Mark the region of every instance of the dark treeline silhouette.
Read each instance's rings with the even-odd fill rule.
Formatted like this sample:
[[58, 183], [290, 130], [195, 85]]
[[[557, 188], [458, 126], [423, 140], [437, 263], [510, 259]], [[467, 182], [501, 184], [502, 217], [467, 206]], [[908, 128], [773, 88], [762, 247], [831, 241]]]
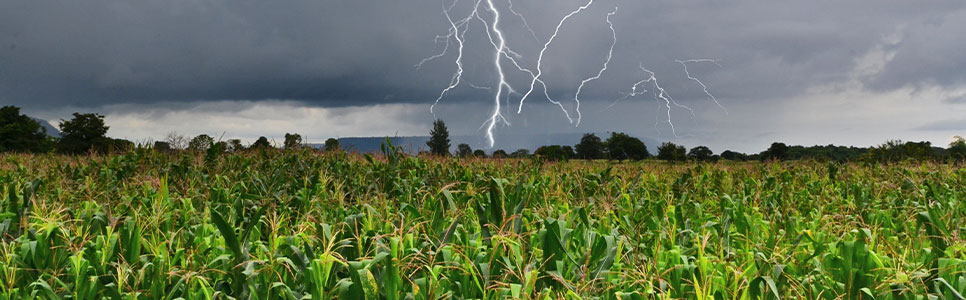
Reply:
[[[13, 106], [0, 107], [0, 152], [41, 153], [53, 152], [67, 154], [107, 153], [135, 149], [152, 149], [159, 152], [178, 152], [182, 151], [204, 153], [207, 160], [222, 153], [276, 149], [306, 149], [302, 136], [296, 133], [286, 133], [283, 143], [277, 148], [264, 135], [246, 147], [239, 139], [220, 140], [206, 134], [201, 134], [190, 139], [176, 133], [170, 133], [163, 140], [150, 143], [139, 144], [126, 140], [106, 137], [109, 127], [104, 123], [104, 116], [96, 113], [74, 113], [70, 120], [61, 120], [59, 127], [62, 135], [58, 138], [49, 136], [43, 126], [33, 119], [20, 113], [20, 108]], [[707, 146], [696, 146], [689, 149], [682, 145], [666, 142], [660, 145], [654, 158], [671, 162], [697, 161], [702, 162], [715, 162], [722, 159], [733, 161], [762, 161], [807, 160], [842, 162], [857, 161], [880, 162], [895, 162], [907, 160], [926, 161], [966, 161], [966, 140], [958, 136], [946, 148], [934, 146], [929, 142], [906, 142], [891, 140], [879, 145], [866, 148], [862, 147], [828, 145], [802, 146], [776, 142], [760, 153], [747, 154], [729, 150], [716, 154]], [[450, 152], [450, 142], [448, 129], [442, 120], [435, 120], [427, 144], [429, 151], [420, 154], [439, 156], [454, 156], [462, 158], [533, 158], [551, 161], [575, 159], [640, 160], [652, 158], [644, 142], [637, 138], [621, 132], [613, 132], [605, 140], [593, 133], [587, 133], [574, 145], [546, 145], [537, 148], [532, 155], [528, 149], [519, 149], [509, 153], [501, 149], [495, 150], [489, 155], [481, 149], [474, 150], [467, 144], [458, 144], [455, 154]], [[341, 151], [338, 139], [330, 138], [324, 142], [323, 151]]]
[[54, 141], [47, 136], [46, 129], [28, 116], [20, 114], [20, 108], [11, 106], [5, 106], [0, 109], [0, 151], [9, 152], [44, 152], [49, 151], [52, 147]]
[[[697, 146], [689, 149], [684, 146], [668, 142], [662, 143], [658, 148], [656, 159], [672, 162], [694, 161], [701, 162], [716, 162], [722, 159], [733, 161], [769, 161], [802, 160], [837, 162], [894, 162], [906, 160], [929, 161], [966, 161], [966, 140], [957, 136], [948, 148], [936, 147], [929, 142], [904, 142], [893, 140], [874, 147], [864, 147], [825, 145], [806, 146], [794, 145], [790, 146], [780, 142], [773, 143], [765, 150], [759, 153], [747, 154], [729, 150], [716, 154], [708, 146]], [[639, 139], [620, 132], [613, 132], [605, 141], [593, 133], [584, 134], [580, 141], [572, 147], [568, 145], [546, 145], [537, 148], [531, 156], [525, 148], [508, 155], [503, 149], [493, 151], [491, 158], [514, 157], [512, 158], [529, 157], [550, 161], [574, 159], [643, 160], [651, 157], [644, 142]], [[437, 150], [426, 154], [441, 155], [450, 155], [448, 148], [448, 131], [441, 120], [437, 120], [431, 133], [431, 141], [439, 141]], [[455, 155], [459, 157], [486, 157], [485, 152], [478, 149], [474, 151], [468, 144], [460, 144]]]
[[[13, 106], [5, 106], [0, 109], [0, 152], [35, 153], [53, 152], [72, 155], [96, 153], [101, 154], [139, 149], [150, 149], [160, 152], [174, 152], [183, 151], [205, 153], [208, 157], [222, 153], [275, 148], [269, 140], [263, 136], [247, 147], [243, 145], [239, 139], [218, 140], [207, 134], [201, 134], [190, 139], [176, 133], [169, 133], [163, 140], [139, 144], [128, 140], [112, 138], [105, 136], [110, 127], [106, 125], [103, 115], [92, 113], [74, 113], [72, 118], [59, 122], [60, 138], [50, 137], [44, 127], [34, 119], [20, 113], [20, 108]], [[284, 149], [304, 148], [302, 136], [295, 133], [286, 133], [284, 143], [280, 146]], [[340, 149], [338, 140], [330, 139], [325, 142], [324, 150]]]
[[48, 135], [45, 128], [33, 119], [20, 113], [20, 108], [13, 106], [5, 106], [0, 109], [0, 151], [7, 152], [22, 152], [39, 153], [55, 151], [66, 154], [79, 154], [93, 152], [101, 153], [132, 148], [135, 143], [125, 140], [106, 137], [106, 133], [109, 128], [105, 123], [103, 115], [92, 113], [74, 113], [71, 120], [61, 120], [59, 127], [61, 134], [60, 138], [55, 138]]

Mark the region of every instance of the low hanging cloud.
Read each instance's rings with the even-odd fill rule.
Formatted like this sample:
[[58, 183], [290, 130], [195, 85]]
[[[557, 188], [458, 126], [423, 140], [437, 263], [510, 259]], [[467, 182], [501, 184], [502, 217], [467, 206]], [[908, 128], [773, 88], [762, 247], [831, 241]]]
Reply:
[[918, 130], [929, 131], [943, 131], [958, 132], [962, 132], [966, 131], [966, 119], [949, 119], [947, 120], [943, 120], [931, 122], [917, 128]]
[[307, 142], [321, 142], [330, 137], [369, 136], [373, 132], [382, 132], [391, 127], [395, 132], [386, 135], [423, 135], [426, 128], [425, 124], [413, 122], [414, 116], [424, 114], [424, 107], [410, 104], [385, 104], [362, 106], [330, 108], [308, 107], [295, 102], [279, 101], [216, 101], [190, 105], [190, 110], [183, 107], [171, 109], [147, 109], [138, 106], [120, 105], [106, 107], [106, 122], [111, 125], [110, 135], [130, 139], [161, 138], [172, 132], [188, 136], [204, 134], [225, 139], [238, 138], [250, 143], [261, 135], [281, 141], [285, 133], [300, 133]]
[[944, 102], [950, 104], [966, 104], [966, 95], [961, 95], [963, 96], [958, 96], [950, 97], [945, 99]]

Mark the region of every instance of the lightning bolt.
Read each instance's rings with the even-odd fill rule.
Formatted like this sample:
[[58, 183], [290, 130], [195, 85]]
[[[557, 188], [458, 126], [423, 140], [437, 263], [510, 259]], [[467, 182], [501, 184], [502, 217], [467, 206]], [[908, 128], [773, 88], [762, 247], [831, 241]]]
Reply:
[[652, 82], [655, 89], [657, 89], [656, 97], [664, 101], [667, 109], [667, 122], [672, 130], [672, 134], [676, 137], [678, 136], [676, 133], [670, 114], [671, 110], [671, 105], [688, 110], [691, 114], [693, 120], [695, 117], [694, 111], [689, 107], [678, 103], [671, 96], [663, 87], [661, 87], [655, 74], [655, 73], [647, 69], [641, 64], [638, 66], [641, 70], [649, 74], [649, 77], [646, 81]]
[[508, 0], [508, 10], [522, 21], [523, 25], [531, 34], [534, 40], [539, 41], [539, 39], [536, 34], [534, 30], [532, 29], [528, 23], [526, 18], [521, 14], [513, 9], [513, 2], [510, 0]]
[[[518, 114], [522, 112], [523, 103], [533, 91], [535, 87], [535, 85], [543, 74], [542, 65], [543, 58], [547, 50], [559, 33], [560, 29], [567, 20], [573, 16], [587, 9], [591, 4], [592, 6], [594, 0], [589, 0], [585, 5], [581, 6], [563, 17], [558, 23], [552, 35], [543, 46], [543, 47], [539, 53], [537, 63], [537, 73], [532, 79], [529, 90], [523, 95], [519, 102]], [[545, 84], [542, 84], [544, 93], [549, 101], [559, 106], [564, 112], [568, 120], [573, 124], [573, 121], [566, 110], [560, 103], [552, 99], [548, 94], [547, 89]]]
[[580, 109], [580, 101], [579, 96], [583, 88], [588, 82], [599, 79], [606, 70], [612, 58], [614, 48], [617, 42], [616, 32], [610, 18], [617, 13], [617, 8], [616, 6], [613, 12], [607, 14], [606, 20], [612, 33], [612, 41], [606, 58], [602, 68], [598, 72], [595, 76], [583, 80], [580, 84], [575, 94], [574, 98], [576, 103], [577, 121], [575, 126], [579, 126], [582, 116]]
[[[522, 57], [507, 46], [502, 32], [499, 27], [500, 14], [492, 0], [487, 0], [488, 10], [493, 13], [493, 25], [489, 24], [477, 11], [471, 14], [487, 28], [486, 33], [487, 38], [494, 49], [496, 56], [494, 62], [494, 66], [496, 66], [499, 83], [496, 94], [494, 97], [494, 109], [488, 120], [481, 127], [486, 127], [486, 136], [490, 146], [493, 147], [494, 143], [493, 130], [498, 122], [502, 122], [510, 126], [510, 122], [500, 113], [500, 103], [499, 99], [503, 92], [503, 88], [507, 88], [507, 96], [516, 92], [510, 84], [506, 81], [506, 75], [503, 71], [503, 66], [500, 62], [502, 57], [508, 61], [519, 71], [530, 75], [533, 85], [540, 84], [543, 88], [543, 94], [552, 103], [560, 107], [568, 121], [573, 122], [569, 112], [564, 108], [562, 103], [551, 98], [548, 92], [547, 84], [536, 74], [531, 70], [521, 65], [517, 58]], [[564, 18], [569, 18], [572, 14]], [[543, 47], [548, 47], [548, 43]]]
[[687, 67], [687, 63], [712, 63], [720, 67], [721, 66], [716, 60], [712, 59], [691, 59], [687, 60], [674, 60], [680, 64], [681, 64], [687, 77], [691, 80], [696, 82], [702, 87], [705, 94], [719, 107], [728, 115], [727, 109], [720, 104], [714, 95], [710, 92], [708, 88], [703, 82], [696, 78], [691, 75]]
[[[448, 53], [450, 43], [450, 39], [459, 34], [459, 27], [465, 27], [473, 14], [466, 18], [456, 22], [453, 21], [449, 14], [449, 13], [458, 2], [458, 0], [456, 0], [448, 7], [443, 6], [443, 12], [451, 26], [446, 35], [437, 35], [434, 39], [434, 43], [438, 46], [441, 40], [445, 42], [443, 50], [439, 53], [423, 59], [416, 64], [415, 66], [418, 71], [421, 67], [426, 63], [444, 56]], [[463, 41], [460, 38], [458, 42]], [[457, 63], [461, 60], [457, 59]], [[457, 37], [462, 38], [462, 35]], [[476, 2], [479, 3], [479, 0]]]
[[689, 111], [694, 119], [694, 112], [690, 107], [677, 103], [673, 98], [659, 83], [655, 73], [652, 71], [647, 69], [640, 63], [639, 68], [648, 75], [646, 78], [639, 81], [632, 85], [630, 93], [627, 93], [622, 97], [614, 101], [608, 108], [612, 107], [618, 102], [622, 100], [638, 96], [648, 92], [645, 88], [641, 87], [649, 82], [656, 91], [654, 94], [656, 100], [662, 101], [666, 109], [666, 121], [671, 129], [673, 136], [678, 137], [671, 116], [672, 105]]
[[612, 107], [621, 101], [630, 98], [632, 98], [645, 93], [648, 92], [646, 89], [642, 88], [639, 92], [638, 89], [643, 84], [648, 82], [648, 78], [635, 83], [631, 88], [631, 93], [624, 93], [624, 96], [617, 99], [612, 103], [604, 109], [602, 111], [606, 110]]
[[[465, 28], [474, 16], [478, 14], [478, 8], [481, 0], [477, 0], [471, 13], [466, 17], [457, 21], [453, 20], [450, 14], [450, 10], [454, 7], [458, 1], [454, 1], [450, 7], [444, 7], [443, 11], [445, 16], [451, 27], [445, 37], [447, 45], [441, 53], [434, 55], [419, 62], [416, 67], [420, 68], [424, 63], [443, 56], [448, 49], [449, 39], [455, 39], [458, 46], [458, 54], [455, 63], [457, 66], [457, 70], [451, 78], [450, 84], [440, 92], [439, 96], [435, 99], [434, 104], [430, 106], [430, 112], [435, 116], [434, 108], [448, 92], [455, 88], [460, 84], [462, 76], [464, 70], [462, 61], [463, 55], [465, 34], [466, 30], [460, 32], [460, 27]], [[436, 41], [440, 40], [440, 36], [436, 36]]]
[[464, 81], [466, 84], [472, 88], [482, 90], [491, 90], [491, 87], [485, 86], [476, 85], [472, 83]]
[[[430, 108], [435, 117], [435, 107], [453, 90], [462, 85], [476, 89], [493, 91], [493, 108], [484, 122], [480, 125], [481, 130], [485, 129], [489, 146], [493, 147], [495, 143], [494, 130], [500, 122], [510, 127], [510, 123], [503, 114], [504, 104], [509, 114], [511, 95], [520, 95], [507, 80], [507, 71], [515, 71], [528, 75], [531, 82], [529, 88], [519, 99], [517, 114], [522, 113], [523, 104], [539, 86], [545, 98], [551, 103], [558, 106], [570, 123], [579, 126], [582, 120], [580, 96], [586, 86], [601, 77], [608, 69], [617, 41], [615, 26], [611, 19], [618, 11], [617, 7], [611, 12], [607, 14], [605, 20], [612, 34], [612, 42], [602, 66], [595, 75], [582, 80], [574, 95], [576, 122], [564, 105], [549, 95], [549, 88], [543, 78], [543, 59], [568, 20], [586, 10], [593, 4], [595, 0], [590, 0], [563, 16], [557, 23], [553, 31], [542, 45], [537, 55], [536, 66], [532, 69], [520, 63], [519, 59], [524, 57], [510, 47], [501, 26], [503, 15], [494, 0], [471, 0], [472, 10], [461, 18], [455, 20], [452, 11], [461, 0], [454, 0], [449, 4], [443, 3], [443, 13], [449, 26], [445, 34], [438, 35], [433, 39], [438, 48], [443, 42], [442, 51], [419, 61], [415, 66], [418, 69], [428, 62], [444, 57], [455, 48], [456, 52], [455, 64], [456, 68], [447, 86], [442, 89]], [[492, 86], [480, 86], [464, 80], [464, 50], [467, 45], [466, 33], [475, 21], [482, 23], [486, 39], [492, 48], [492, 65], [496, 72], [496, 84]], [[673, 132], [677, 136], [671, 117], [671, 110], [676, 107], [688, 110], [694, 119], [694, 111], [689, 107], [680, 104], [659, 84], [655, 73], [647, 69], [641, 64], [639, 68], [649, 76], [631, 86], [631, 91], [615, 102], [647, 93], [646, 85], [655, 89], [654, 96], [666, 108], [667, 122]], [[522, 20], [522, 26], [532, 35], [535, 40], [540, 41], [535, 31], [530, 26], [526, 18], [514, 9], [512, 0], [506, 0], [505, 6], [509, 13]], [[718, 102], [702, 82], [688, 73], [687, 64], [701, 62], [716, 62], [712, 60], [678, 60], [684, 67], [688, 78], [697, 82], [705, 88], [705, 92], [713, 101]]]
[[507, 120], [501, 115], [500, 110], [501, 104], [500, 100], [504, 87], [512, 88], [506, 81], [501, 62], [501, 56], [507, 55], [506, 44], [502, 31], [499, 30], [500, 15], [492, 0], [487, 0], [488, 6], [493, 15], [492, 31], [496, 34], [498, 40], [496, 49], [497, 53], [494, 56], [494, 65], [498, 74], [499, 80], [496, 89], [496, 93], [494, 99], [495, 106], [488, 122], [486, 137], [491, 148], [494, 144], [493, 130], [497, 122], [501, 119], [508, 124]]

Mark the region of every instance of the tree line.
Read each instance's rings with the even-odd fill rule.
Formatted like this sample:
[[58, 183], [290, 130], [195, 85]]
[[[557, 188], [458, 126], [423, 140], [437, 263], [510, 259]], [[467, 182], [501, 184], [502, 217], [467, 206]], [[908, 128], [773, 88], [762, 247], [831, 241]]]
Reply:
[[[67, 154], [105, 153], [130, 150], [137, 147], [154, 149], [161, 152], [190, 151], [216, 153], [275, 148], [268, 138], [261, 136], [253, 143], [246, 146], [239, 139], [217, 140], [208, 134], [201, 134], [190, 139], [176, 133], [170, 133], [163, 140], [140, 145], [128, 140], [112, 138], [105, 136], [110, 127], [106, 125], [103, 115], [94, 113], [74, 113], [71, 119], [61, 121], [58, 125], [61, 137], [57, 138], [49, 136], [45, 128], [36, 121], [20, 112], [20, 108], [13, 106], [5, 106], [0, 109], [0, 152], [42, 153], [53, 152]], [[281, 147], [285, 149], [299, 148], [304, 146], [301, 135], [294, 133], [286, 133]], [[338, 140], [330, 137], [324, 144], [326, 150], [340, 149]]]
[[[891, 140], [877, 146], [869, 147], [840, 146], [832, 145], [801, 146], [797, 145], [790, 146], [780, 142], [772, 143], [769, 148], [759, 153], [747, 154], [729, 150], [716, 154], [708, 146], [697, 146], [689, 149], [671, 142], [664, 142], [657, 149], [657, 153], [652, 155], [642, 140], [620, 132], [612, 132], [609, 137], [605, 140], [593, 133], [585, 133], [575, 146], [565, 145], [547, 145], [537, 148], [532, 155], [525, 149], [520, 149], [510, 154], [503, 150], [496, 150], [489, 156], [494, 158], [513, 157], [534, 157], [545, 160], [556, 161], [574, 159], [640, 160], [653, 158], [673, 162], [695, 161], [702, 162], [715, 162], [721, 159], [736, 161], [811, 160], [840, 162], [859, 161], [894, 162], [905, 160], [936, 161], [966, 161], [966, 139], [958, 136], [945, 148], [933, 146], [930, 142], [906, 142]], [[445, 123], [441, 120], [436, 120], [427, 143], [431, 155], [449, 156], [450, 143]], [[459, 144], [454, 155], [458, 157], [488, 157], [483, 150], [474, 150], [467, 144]]]
[[[930, 142], [906, 142], [891, 140], [880, 145], [867, 148], [829, 145], [825, 146], [789, 146], [781, 142], [772, 143], [769, 148], [759, 153], [747, 154], [729, 150], [716, 154], [708, 146], [697, 146], [689, 149], [671, 142], [664, 142], [657, 149], [657, 153], [652, 155], [642, 140], [621, 132], [612, 132], [606, 140], [593, 133], [584, 134], [576, 145], [547, 145], [537, 148], [532, 154], [525, 148], [509, 153], [503, 150], [496, 150], [488, 155], [482, 148], [474, 150], [467, 144], [458, 144], [455, 153], [451, 153], [448, 129], [442, 120], [435, 120], [427, 144], [429, 151], [424, 154], [439, 156], [510, 158], [534, 158], [553, 161], [574, 159], [641, 160], [654, 158], [667, 161], [678, 162], [688, 161], [715, 162], [721, 159], [736, 161], [794, 160], [895, 162], [905, 160], [960, 161], [966, 160], [966, 140], [959, 136], [945, 148], [933, 146]], [[201, 134], [190, 139], [176, 133], [169, 134], [162, 140], [140, 145], [128, 140], [106, 137], [109, 128], [104, 121], [104, 116], [96, 113], [74, 113], [70, 120], [60, 120], [61, 138], [55, 138], [48, 135], [45, 128], [28, 116], [20, 113], [20, 108], [13, 106], [0, 107], [0, 152], [22, 152], [41, 153], [54, 152], [68, 154], [107, 153], [117, 151], [124, 151], [138, 147], [163, 152], [185, 151], [206, 152], [208, 156], [221, 153], [276, 148], [264, 135], [246, 147], [239, 139], [217, 140], [208, 134]], [[305, 147], [301, 135], [294, 133], [286, 133], [281, 148], [294, 149]], [[330, 138], [325, 141], [323, 150], [341, 150], [338, 139]]]

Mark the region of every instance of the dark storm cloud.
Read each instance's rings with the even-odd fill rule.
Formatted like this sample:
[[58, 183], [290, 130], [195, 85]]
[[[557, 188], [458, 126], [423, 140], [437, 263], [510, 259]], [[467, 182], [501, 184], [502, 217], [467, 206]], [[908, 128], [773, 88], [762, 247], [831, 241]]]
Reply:
[[877, 89], [886, 90], [911, 84], [933, 84], [957, 86], [966, 82], [966, 58], [963, 54], [963, 49], [966, 49], [966, 39], [960, 38], [966, 25], [966, 13], [961, 2], [959, 7], [941, 14], [933, 15], [919, 22], [908, 24], [904, 31], [904, 38], [900, 44], [894, 46], [895, 58], [886, 66], [881, 75], [876, 77], [872, 82], [872, 86]]
[[414, 53], [407, 41], [431, 39], [429, 24], [413, 15], [423, 11], [438, 11], [438, 4], [391, 2], [387, 10], [374, 10], [359, 2], [305, 1], [282, 4], [253, 1], [205, 1], [127, 2], [105, 1], [71, 2], [27, 2], [11, 1], [0, 4], [0, 90], [1, 99], [24, 105], [70, 104], [95, 106], [109, 103], [235, 99], [289, 99], [319, 102], [328, 105], [363, 105], [384, 101], [387, 95], [425, 94], [429, 88], [419, 88], [412, 76], [415, 57], [401, 57], [393, 53]]
[[[446, 29], [439, 1], [165, 1], [92, 1], [6, 1], [0, 4], [0, 101], [31, 107], [68, 104], [81, 107], [111, 104], [247, 99], [286, 99], [324, 106], [352, 106], [394, 102], [427, 103], [444, 87], [454, 67], [451, 56], [429, 63], [417, 71], [413, 66], [419, 59], [434, 54], [432, 38]], [[615, 19], [619, 40], [611, 70], [587, 88], [588, 98], [613, 99], [642, 76], [636, 64], [643, 63], [657, 73], [678, 98], [701, 98], [701, 92], [685, 79], [674, 59], [704, 57], [721, 59], [722, 68], [696, 65], [692, 68], [724, 99], [752, 101], [794, 95], [813, 85], [846, 80], [857, 58], [878, 47], [895, 53], [894, 60], [886, 64], [883, 72], [865, 80], [874, 87], [886, 90], [923, 82], [954, 86], [966, 83], [966, 57], [959, 54], [966, 40], [955, 38], [966, 25], [962, 1], [911, 2], [905, 1], [803, 1], [791, 3], [768, 1], [597, 1], [591, 10], [573, 19], [546, 58], [547, 72], [554, 96], [569, 97], [578, 82], [598, 69], [609, 41], [603, 16], [615, 6], [621, 7]], [[546, 38], [561, 15], [581, 4], [577, 1], [517, 1], [515, 8], [527, 16], [542, 40]], [[513, 16], [505, 13], [503, 24], [511, 43], [531, 65], [538, 45]], [[488, 52], [469, 49], [468, 79], [479, 85], [491, 85]], [[486, 92], [462, 89], [450, 101], [487, 98]], [[485, 45], [477, 23], [470, 42]], [[895, 45], [882, 46], [884, 39], [892, 34], [901, 37]]]

